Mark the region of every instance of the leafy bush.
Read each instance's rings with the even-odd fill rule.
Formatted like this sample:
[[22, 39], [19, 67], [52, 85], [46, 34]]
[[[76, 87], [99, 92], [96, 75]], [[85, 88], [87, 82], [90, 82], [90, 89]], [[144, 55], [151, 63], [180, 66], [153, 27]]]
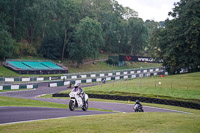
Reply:
[[16, 41], [12, 39], [11, 34], [4, 30], [0, 30], [0, 59], [4, 59], [5, 60], [6, 58], [10, 58], [14, 56], [15, 56], [17, 45]]
[[19, 55], [23, 56], [24, 55], [33, 56], [37, 55], [36, 49], [30, 44], [26, 43], [20, 43], [19, 50]]
[[118, 65], [118, 61], [111, 58], [109, 58], [106, 62], [107, 64], [114, 65]]

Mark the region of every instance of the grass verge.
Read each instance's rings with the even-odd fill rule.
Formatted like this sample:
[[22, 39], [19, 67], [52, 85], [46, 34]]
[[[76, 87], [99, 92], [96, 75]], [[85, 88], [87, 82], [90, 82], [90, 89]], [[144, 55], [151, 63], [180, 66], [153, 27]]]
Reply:
[[131, 132], [150, 133], [169, 133], [167, 132], [174, 133], [200, 133], [200, 127], [199, 125], [200, 121], [200, 114], [193, 114], [171, 113], [125, 113], [127, 114], [119, 113], [115, 114], [97, 115], [93, 116], [73, 117], [59, 119], [38, 121], [25, 123], [21, 123], [9, 125], [0, 125], [0, 132], [13, 133], [13, 132], [18, 133], [31, 133], [35, 132], [40, 133], [61, 133], [76, 132], [107, 133], [122, 133], [120, 132], [127, 133]]
[[122, 82], [114, 82], [109, 84], [105, 84], [96, 86], [88, 87], [83, 88], [84, 92], [90, 94], [101, 94], [110, 95], [131, 96], [146, 97], [153, 98], [157, 98], [171, 100], [188, 101], [196, 103], [200, 103], [200, 74], [199, 72], [197, 73], [183, 74], [179, 75], [167, 76], [163, 78], [159, 77], [153, 77], [138, 79], [129, 80]]
[[[90, 63], [84, 64], [78, 68], [77, 68], [75, 64], [75, 66], [68, 63], [69, 62], [68, 60], [64, 62], [64, 65], [69, 68], [69, 73], [89, 72], [100, 71], [117, 70], [130, 69], [144, 67], [142, 68], [157, 67], [161, 67], [161, 64], [148, 63], [144, 63], [140, 62], [129, 63], [129, 65], [122, 67], [114, 67], [105, 63], [106, 62], [98, 62], [95, 64]], [[42, 77], [59, 76], [64, 75], [62, 74], [57, 74], [43, 75], [25, 74], [19, 74], [1, 65], [0, 66], [0, 77], [34, 77], [38, 76]], [[32, 60], [32, 58], [29, 59]], [[59, 61], [54, 61], [57, 62]], [[43, 58], [42, 60], [44, 60]]]

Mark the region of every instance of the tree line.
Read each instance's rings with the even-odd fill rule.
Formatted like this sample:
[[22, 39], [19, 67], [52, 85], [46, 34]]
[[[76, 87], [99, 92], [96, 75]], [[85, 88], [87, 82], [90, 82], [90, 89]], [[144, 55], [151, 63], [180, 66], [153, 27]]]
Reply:
[[137, 12], [127, 7], [124, 7], [114, 0], [0, 0], [0, 18], [1, 16], [0, 25], [0, 58], [3, 59], [21, 56], [25, 56], [29, 55], [34, 56], [39, 55], [51, 59], [59, 59], [63, 61], [64, 58], [68, 58], [74, 60], [80, 65], [84, 59], [88, 57], [96, 58], [101, 50], [113, 53], [121, 53], [135, 55], [141, 54], [148, 45], [148, 27], [142, 19], [138, 17]]
[[170, 15], [173, 19], [169, 20], [168, 18], [165, 22], [165, 28], [156, 28], [153, 33], [152, 37], [150, 40], [150, 45], [152, 49], [152, 52], [156, 57], [164, 60], [163, 64], [166, 68], [171, 74], [178, 73], [179, 73], [182, 68], [186, 69], [190, 72], [199, 71], [200, 69], [200, 0], [180, 0], [180, 2], [175, 3], [174, 6], [173, 11], [169, 12], [169, 17]]
[[163, 65], [168, 69], [170, 73], [174, 73], [178, 71], [182, 68], [187, 68], [191, 71], [199, 70], [200, 58], [200, 6], [200, 0], [181, 0], [175, 4], [172, 12], [168, 14], [174, 19], [157, 22], [150, 20], [143, 21], [135, 10], [127, 7], [124, 7], [114, 0], [0, 0], [0, 59], [4, 60], [8, 58], [13, 58], [23, 56], [39, 56], [51, 59], [58, 59], [62, 61], [66, 58], [70, 59], [80, 65], [84, 59], [89, 57], [95, 60], [101, 50], [107, 52], [120, 54], [133, 55], [149, 56], [164, 60]]

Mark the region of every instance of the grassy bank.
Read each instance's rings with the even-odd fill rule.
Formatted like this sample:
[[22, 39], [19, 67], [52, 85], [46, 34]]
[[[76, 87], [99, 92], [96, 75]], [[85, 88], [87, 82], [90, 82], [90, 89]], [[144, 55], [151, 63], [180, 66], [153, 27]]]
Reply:
[[[123, 67], [114, 67], [105, 63], [105, 61], [99, 62], [95, 63], [97, 64], [88, 63], [81, 65], [78, 69], [76, 66], [69, 63], [71, 61], [65, 61], [64, 64], [69, 69], [69, 73], [89, 72], [100, 71], [117, 70], [130, 69], [144, 67], [142, 68], [157, 67], [161, 67], [161, 64], [146, 63], [136, 62], [132, 63], [128, 63], [128, 65]], [[0, 77], [26, 77], [39, 76], [43, 77], [58, 76], [62, 75], [64, 74], [42, 75], [24, 74], [22, 75], [17, 73], [9, 69], [4, 67], [5, 66], [0, 65]]]
[[162, 78], [160, 77], [153, 77], [137, 79], [129, 80], [121, 82], [114, 82], [109, 84], [105, 84], [96, 86], [88, 87], [83, 88], [86, 93], [93, 94], [102, 94], [111, 95], [132, 96], [138, 96], [154, 98], [158, 98], [171, 100], [192, 101], [190, 102], [200, 103], [200, 73], [191, 73], [189, 74], [183, 74], [170, 76], [166, 76]]
[[63, 104], [52, 103], [40, 101], [25, 99], [18, 98], [14, 98], [2, 96], [0, 96], [0, 106], [16, 106], [31, 107], [43, 107], [58, 108], [67, 108], [69, 107]]
[[108, 133], [106, 132], [113, 133], [127, 133], [131, 132], [152, 133], [169, 133], [167, 132], [174, 133], [200, 133], [200, 127], [199, 125], [200, 121], [200, 114], [193, 114], [171, 113], [125, 113], [127, 114], [120, 113], [115, 114], [101, 115], [92, 116], [74, 117], [65, 118], [61, 119], [47, 120], [32, 122], [18, 124], [6, 125], [0, 125], [0, 132], [13, 133], [11, 132], [20, 133], [24, 132], [29, 133], [37, 132], [40, 133], [61, 133], [75, 132]]

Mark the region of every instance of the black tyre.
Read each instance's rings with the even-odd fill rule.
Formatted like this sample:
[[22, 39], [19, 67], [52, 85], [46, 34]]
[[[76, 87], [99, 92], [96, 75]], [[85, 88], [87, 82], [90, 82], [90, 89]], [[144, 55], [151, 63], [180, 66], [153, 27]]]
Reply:
[[69, 106], [70, 111], [74, 111], [75, 109], [75, 105], [73, 101], [71, 100], [70, 99]]
[[82, 109], [83, 111], [87, 111], [88, 107], [88, 101], [89, 100], [85, 101], [83, 106]]

